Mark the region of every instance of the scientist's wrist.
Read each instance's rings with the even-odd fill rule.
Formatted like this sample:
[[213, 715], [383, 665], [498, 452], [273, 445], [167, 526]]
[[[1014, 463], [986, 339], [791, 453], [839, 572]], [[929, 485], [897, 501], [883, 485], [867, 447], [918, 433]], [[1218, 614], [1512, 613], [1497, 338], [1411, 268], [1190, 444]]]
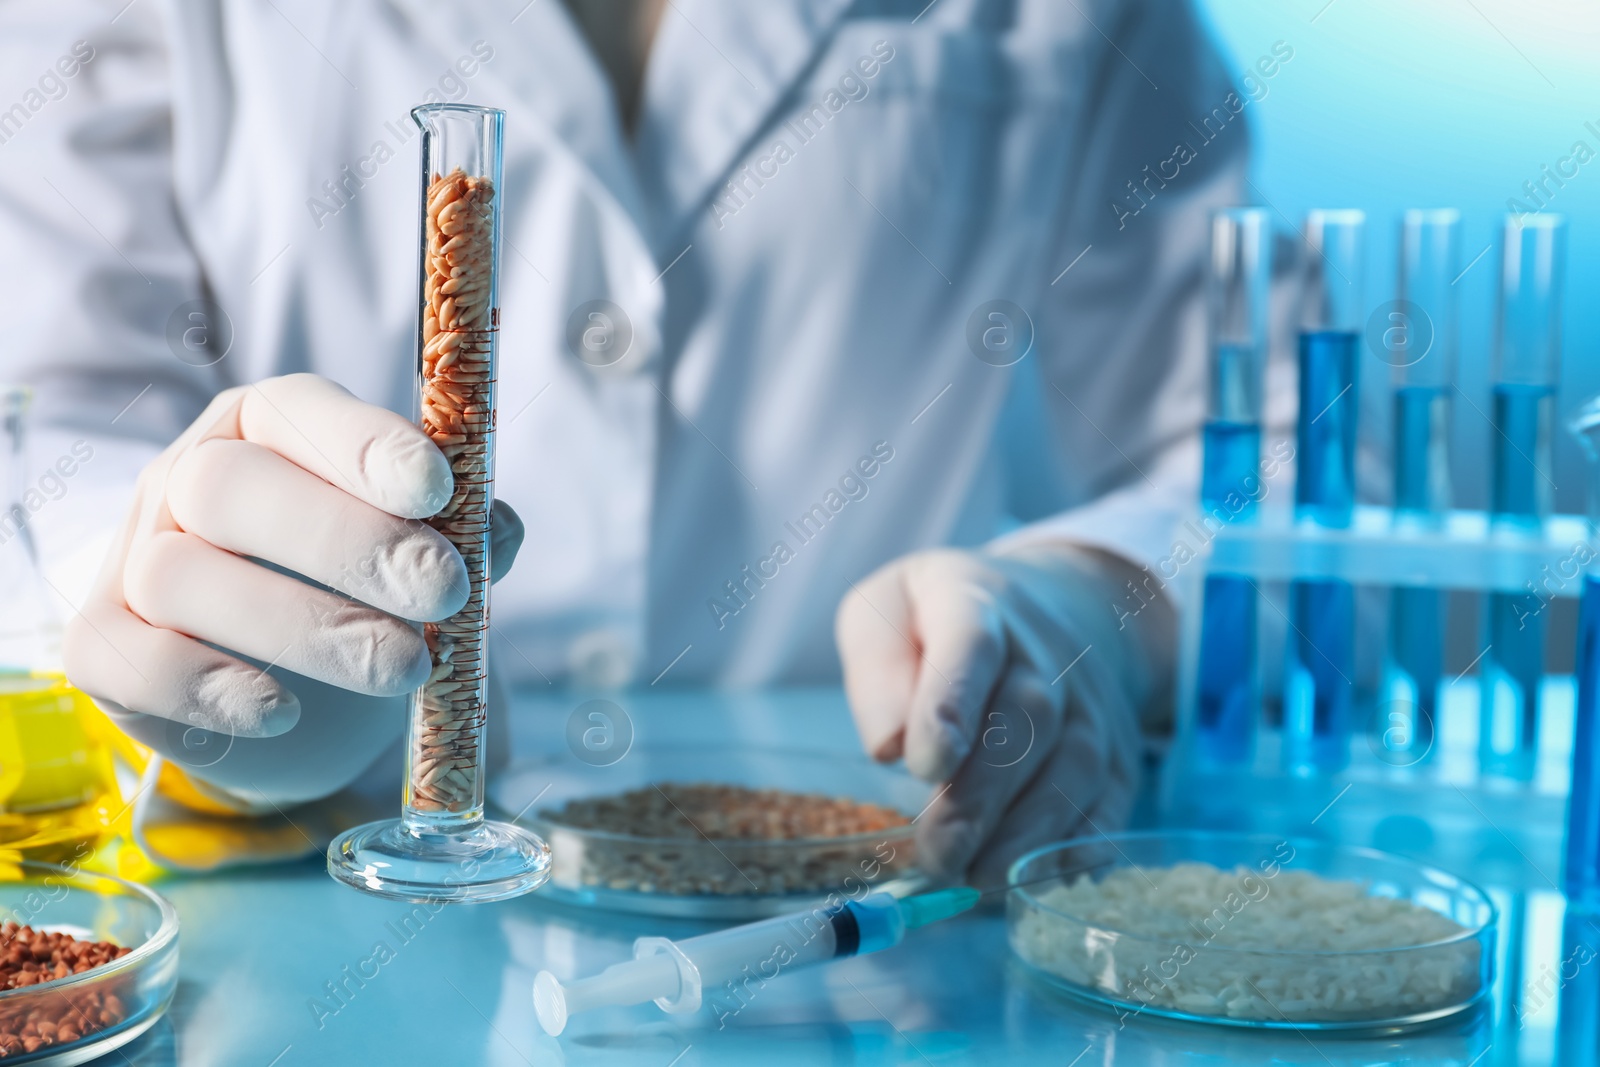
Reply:
[[1115, 675], [1133, 707], [1137, 708], [1141, 727], [1148, 735], [1168, 735], [1173, 723], [1178, 622], [1175, 606], [1163, 591], [1144, 593], [1138, 613], [1125, 610], [1131, 589], [1143, 590], [1144, 571], [1129, 560], [1105, 550], [1069, 542], [1032, 542], [989, 550], [985, 553], [1009, 570], [1025, 568], [1016, 580], [1028, 585], [1040, 580], [1054, 584], [1057, 593], [1052, 599], [1067, 607], [1072, 627], [1082, 633], [1085, 646], [1094, 646], [1113, 656]]

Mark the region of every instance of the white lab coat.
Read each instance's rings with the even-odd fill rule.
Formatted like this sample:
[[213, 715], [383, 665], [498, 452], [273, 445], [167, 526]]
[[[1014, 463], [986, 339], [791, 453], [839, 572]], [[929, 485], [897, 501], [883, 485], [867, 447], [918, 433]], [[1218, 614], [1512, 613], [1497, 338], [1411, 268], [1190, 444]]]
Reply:
[[[521, 511], [529, 530], [518, 566], [494, 593], [495, 667], [518, 681], [761, 684], [835, 678], [831, 617], [848, 585], [895, 556], [930, 545], [978, 545], [1000, 536], [1070, 537], [1152, 562], [1170, 549], [1173, 516], [1192, 491], [1205, 382], [1199, 278], [1209, 208], [1240, 200], [1246, 119], [1199, 124], [1228, 106], [1230, 81], [1188, 3], [1177, 0], [677, 0], [666, 9], [648, 68], [636, 143], [621, 134], [608, 84], [560, 0], [138, 0], [12, 0], [0, 6], [0, 277], [10, 310], [0, 368], [39, 387], [38, 468], [83, 438], [95, 453], [36, 514], [61, 589], [82, 589], [137, 469], [221, 388], [271, 375], [312, 370], [396, 411], [413, 405], [418, 140], [406, 113], [423, 99], [460, 98], [507, 109], [497, 492]], [[625, 358], [600, 368], [576, 358], [565, 339], [575, 308], [598, 299], [623, 309], [633, 337]], [[1010, 300], [1032, 319], [1033, 348], [1011, 367], [975, 358], [968, 322], [988, 300]], [[234, 332], [227, 356], [205, 368], [176, 359], [167, 326], [206, 290]], [[94, 53], [70, 78], [58, 63], [80, 40]], [[1178, 141], [1194, 150], [1175, 178], [1161, 177]]]

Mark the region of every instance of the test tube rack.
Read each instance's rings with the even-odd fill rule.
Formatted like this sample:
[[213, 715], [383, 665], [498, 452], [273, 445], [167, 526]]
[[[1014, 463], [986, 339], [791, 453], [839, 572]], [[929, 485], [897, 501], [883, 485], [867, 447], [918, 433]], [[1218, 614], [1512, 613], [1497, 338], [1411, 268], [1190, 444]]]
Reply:
[[[1373, 824], [1424, 808], [1435, 825], [1443, 809], [1457, 809], [1463, 819], [1481, 826], [1489, 810], [1495, 822], [1556, 839], [1540, 848], [1559, 847], [1570, 768], [1572, 709], [1570, 688], [1548, 678], [1538, 768], [1532, 782], [1516, 783], [1479, 775], [1477, 757], [1477, 678], [1470, 673], [1444, 681], [1433, 751], [1421, 760], [1399, 766], [1369, 739], [1381, 709], [1367, 704], [1349, 736], [1350, 758], [1345, 768], [1326, 774], [1292, 773], [1283, 766], [1280, 731], [1265, 724], [1260, 666], [1284, 651], [1258, 639], [1254, 757], [1234, 766], [1206, 765], [1195, 742], [1195, 700], [1200, 640], [1200, 603], [1207, 575], [1243, 576], [1259, 587], [1261, 631], [1272, 617], [1287, 627], [1265, 596], [1292, 580], [1336, 579], [1358, 586], [1410, 587], [1536, 595], [1543, 611], [1552, 599], [1578, 597], [1591, 544], [1591, 526], [1583, 516], [1557, 514], [1546, 519], [1539, 533], [1513, 535], [1493, 530], [1488, 512], [1453, 509], [1431, 525], [1412, 524], [1386, 507], [1357, 506], [1349, 528], [1334, 529], [1297, 521], [1290, 506], [1262, 503], [1253, 522], [1220, 525], [1197, 510], [1180, 529], [1180, 538], [1197, 554], [1169, 578], [1181, 603], [1176, 730], [1162, 769], [1157, 801], [1167, 820], [1321, 836], [1342, 822], [1346, 838], [1392, 844], [1372, 835]], [[1324, 802], [1336, 800], [1324, 816], [1315, 817]]]

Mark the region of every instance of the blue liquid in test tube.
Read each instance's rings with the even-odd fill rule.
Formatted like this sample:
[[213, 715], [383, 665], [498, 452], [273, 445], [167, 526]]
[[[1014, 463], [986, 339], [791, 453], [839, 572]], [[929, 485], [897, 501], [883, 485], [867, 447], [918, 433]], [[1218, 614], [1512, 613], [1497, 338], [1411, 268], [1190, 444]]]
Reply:
[[[1298, 521], [1336, 528], [1350, 525], [1355, 501], [1355, 452], [1358, 399], [1356, 362], [1362, 316], [1360, 301], [1364, 215], [1358, 211], [1312, 211], [1306, 227], [1309, 272], [1299, 343], [1299, 398], [1296, 464], [1296, 509]], [[1354, 589], [1339, 579], [1291, 582], [1283, 729], [1285, 766], [1297, 773], [1337, 770], [1347, 762], [1354, 704]]]
[[[1450, 397], [1459, 345], [1457, 288], [1453, 284], [1459, 275], [1459, 212], [1452, 209], [1407, 211], [1400, 227], [1399, 299], [1390, 313], [1381, 353], [1393, 366], [1395, 528], [1436, 529], [1450, 506], [1449, 441]], [[1374, 722], [1374, 749], [1385, 762], [1408, 767], [1426, 758], [1432, 750], [1442, 669], [1443, 607], [1440, 592], [1431, 588], [1398, 587], [1391, 591], [1388, 636], [1378, 714]]]
[[[1198, 672], [1197, 714], [1203, 755], [1216, 764], [1238, 764], [1247, 762], [1252, 751], [1256, 711], [1256, 641], [1257, 589], [1250, 578], [1217, 574], [1208, 576], [1204, 586], [1201, 644]], [[1248, 502], [1232, 516], [1232, 521], [1246, 521], [1254, 514], [1254, 499], [1245, 486], [1248, 479], [1259, 477], [1260, 423], [1236, 423], [1213, 420], [1205, 426], [1202, 507], [1209, 514], [1229, 514], [1240, 499]]]
[[1571, 426], [1584, 445], [1589, 461], [1589, 504], [1591, 520], [1591, 558], [1581, 591], [1575, 670], [1576, 692], [1575, 725], [1562, 886], [1571, 907], [1592, 915], [1600, 912], [1600, 395], [1585, 406]]
[[1299, 336], [1300, 402], [1297, 436], [1297, 473], [1296, 494], [1297, 516], [1326, 527], [1348, 527], [1355, 501], [1354, 468], [1357, 404], [1355, 377], [1359, 335], [1353, 331], [1331, 330], [1306, 330]]
[[1563, 887], [1570, 904], [1591, 912], [1600, 912], [1600, 575], [1593, 571], [1585, 575], [1581, 597], [1576, 669], [1577, 698]]
[[[1213, 215], [1211, 256], [1206, 278], [1211, 360], [1210, 417], [1203, 432], [1202, 521], [1211, 529], [1227, 523], [1252, 521], [1263, 488], [1260, 479], [1262, 380], [1266, 349], [1267, 300], [1270, 283], [1270, 224], [1263, 209], [1240, 208], [1221, 211]], [[1204, 583], [1196, 698], [1196, 738], [1199, 757], [1212, 765], [1239, 765], [1249, 762], [1253, 752], [1257, 706], [1256, 633], [1257, 589], [1250, 577], [1211, 573]]]
[[[1508, 216], [1504, 232], [1502, 285], [1496, 346], [1492, 420], [1491, 525], [1496, 538], [1538, 537], [1549, 506], [1551, 435], [1560, 360], [1560, 316], [1565, 263], [1565, 222], [1559, 215], [1539, 215], [1520, 219]], [[1499, 593], [1486, 596], [1480, 680], [1480, 771], [1525, 781], [1534, 775], [1546, 622], [1540, 599], [1532, 593]]]

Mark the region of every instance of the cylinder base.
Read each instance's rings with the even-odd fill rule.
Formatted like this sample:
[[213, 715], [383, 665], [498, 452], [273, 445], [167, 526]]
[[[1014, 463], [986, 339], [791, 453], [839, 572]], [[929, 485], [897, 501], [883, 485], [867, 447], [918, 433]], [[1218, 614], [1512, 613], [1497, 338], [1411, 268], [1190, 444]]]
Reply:
[[397, 819], [368, 823], [348, 831], [329, 844], [326, 867], [333, 878], [347, 885], [385, 898], [417, 902], [486, 903], [523, 895], [543, 885], [552, 872], [549, 846], [533, 833], [509, 823], [489, 821], [461, 834], [413, 834]]

